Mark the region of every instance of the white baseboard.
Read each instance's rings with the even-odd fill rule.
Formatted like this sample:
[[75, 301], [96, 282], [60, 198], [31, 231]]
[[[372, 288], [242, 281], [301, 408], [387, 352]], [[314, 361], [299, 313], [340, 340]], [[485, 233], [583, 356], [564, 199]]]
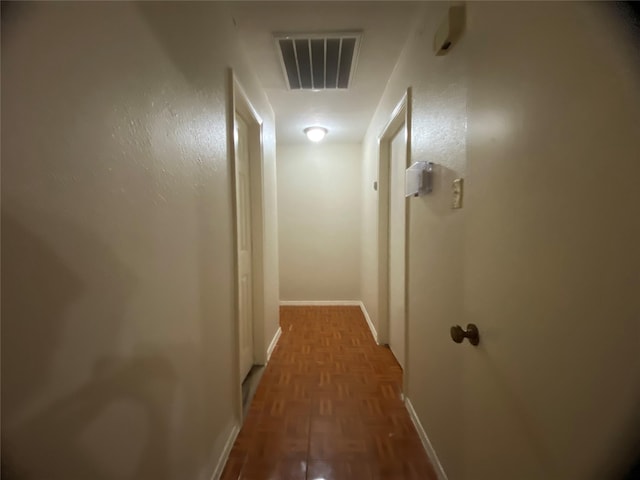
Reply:
[[280, 306], [358, 306], [362, 303], [358, 300], [332, 300], [326, 301], [280, 301]]
[[377, 344], [379, 343], [378, 340], [378, 335], [364, 304], [361, 300], [359, 303], [359, 305], [367, 323], [370, 329], [374, 339]]
[[268, 362], [273, 352], [282, 333], [281, 327], [278, 327], [278, 328], [267, 350], [267, 362]]
[[238, 425], [234, 425], [225, 444], [223, 451], [219, 459], [215, 469], [211, 478], [211, 480], [219, 480], [222, 474], [232, 448], [234, 444], [240, 429]]
[[448, 480], [447, 476], [427, 435], [415, 411], [409, 398], [405, 397], [405, 406], [416, 429], [422, 442], [424, 448], [435, 470], [438, 480]]

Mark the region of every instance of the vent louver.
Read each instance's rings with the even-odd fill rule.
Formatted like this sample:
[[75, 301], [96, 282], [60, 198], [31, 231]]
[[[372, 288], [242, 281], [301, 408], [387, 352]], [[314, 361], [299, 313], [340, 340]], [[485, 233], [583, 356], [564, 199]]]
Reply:
[[311, 35], [297, 34], [276, 34], [275, 38], [287, 84], [291, 90], [310, 90], [343, 89], [349, 88], [355, 68], [360, 39], [360, 33], [341, 33], [337, 34], [315, 34]]

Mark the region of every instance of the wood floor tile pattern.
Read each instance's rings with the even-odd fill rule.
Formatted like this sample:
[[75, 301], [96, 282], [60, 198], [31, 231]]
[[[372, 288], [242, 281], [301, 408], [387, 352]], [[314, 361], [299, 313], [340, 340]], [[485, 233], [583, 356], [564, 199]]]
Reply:
[[281, 307], [281, 337], [266, 368], [222, 476], [222, 480], [331, 480], [335, 479], [380, 480], [384, 479], [435, 480], [436, 476], [401, 399], [402, 371], [389, 349], [376, 344], [358, 307]]

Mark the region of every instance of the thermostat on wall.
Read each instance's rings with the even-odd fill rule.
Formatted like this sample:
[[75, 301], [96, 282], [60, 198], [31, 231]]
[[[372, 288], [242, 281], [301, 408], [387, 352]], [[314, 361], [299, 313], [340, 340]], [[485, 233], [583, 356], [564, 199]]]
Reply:
[[405, 193], [406, 197], [415, 196], [419, 196], [427, 194], [432, 191], [433, 162], [420, 161], [413, 164], [406, 170], [405, 179]]

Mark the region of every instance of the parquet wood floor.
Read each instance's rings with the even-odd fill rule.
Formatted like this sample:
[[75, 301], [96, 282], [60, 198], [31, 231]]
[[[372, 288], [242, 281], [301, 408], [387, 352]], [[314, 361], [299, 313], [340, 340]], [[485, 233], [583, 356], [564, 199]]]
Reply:
[[402, 371], [389, 349], [376, 345], [359, 307], [333, 307], [281, 307], [281, 321], [282, 335], [266, 368], [222, 476], [222, 480], [341, 480], [346, 479], [369, 480], [395, 479], [436, 480], [435, 474], [401, 398]]

